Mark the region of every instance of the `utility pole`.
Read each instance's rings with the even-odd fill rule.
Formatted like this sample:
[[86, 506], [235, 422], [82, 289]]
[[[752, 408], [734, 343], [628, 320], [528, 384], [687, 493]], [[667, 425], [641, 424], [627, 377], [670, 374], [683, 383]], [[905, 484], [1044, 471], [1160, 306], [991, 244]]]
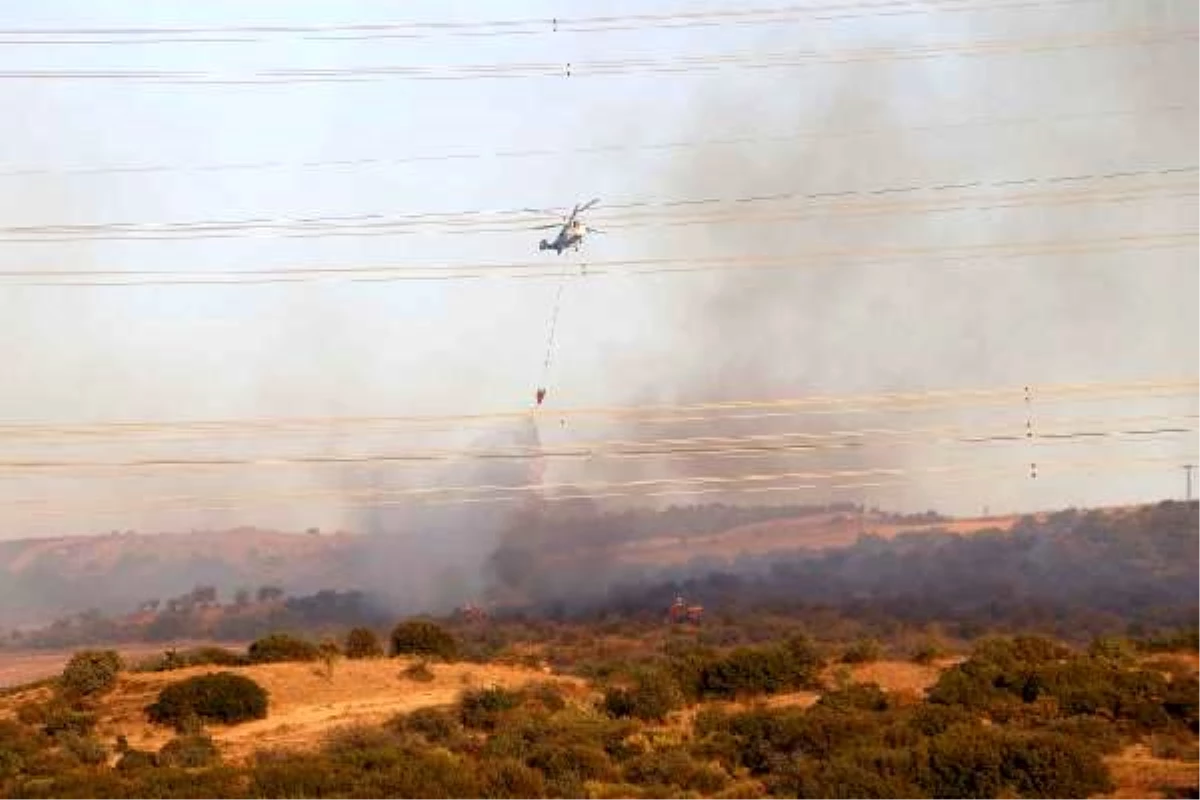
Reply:
[[1190, 502], [1192, 498], [1192, 474], [1197, 465], [1188, 464], [1183, 467], [1185, 471], [1186, 481], [1186, 498], [1187, 502]]

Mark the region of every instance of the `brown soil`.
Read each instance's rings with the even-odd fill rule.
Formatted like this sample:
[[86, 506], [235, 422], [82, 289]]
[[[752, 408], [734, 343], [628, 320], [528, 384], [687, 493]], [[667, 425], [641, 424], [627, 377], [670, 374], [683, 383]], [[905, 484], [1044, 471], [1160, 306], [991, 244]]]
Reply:
[[[403, 668], [413, 662], [405, 659], [382, 659], [366, 661], [342, 661], [335, 664], [331, 680], [324, 678], [322, 664], [272, 664], [227, 669], [252, 678], [269, 692], [270, 712], [267, 719], [234, 726], [211, 726], [210, 730], [226, 759], [238, 761], [257, 749], [273, 747], [302, 748], [318, 745], [331, 730], [348, 725], [379, 723], [401, 712], [454, 703], [465, 689], [492, 686], [514, 687], [546, 679], [568, 684], [581, 684], [577, 679], [550, 676], [541, 671], [492, 665], [460, 664], [430, 664], [434, 679], [425, 683], [400, 676]], [[200, 667], [163, 673], [123, 674], [115, 692], [104, 699], [97, 733], [108, 742], [124, 734], [133, 748], [156, 750], [175, 735], [172, 729], [147, 722], [144, 711], [164, 686], [190, 676], [223, 670], [213, 667]], [[21, 702], [45, 695], [35, 690], [0, 699], [0, 716], [5, 716]]]

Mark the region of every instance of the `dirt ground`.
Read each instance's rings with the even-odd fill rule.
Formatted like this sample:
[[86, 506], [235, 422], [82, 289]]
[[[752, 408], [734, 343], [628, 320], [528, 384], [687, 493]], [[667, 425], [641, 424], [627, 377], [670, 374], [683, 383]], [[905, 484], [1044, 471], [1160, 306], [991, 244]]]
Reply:
[[1153, 756], [1146, 745], [1136, 745], [1106, 759], [1119, 790], [1106, 797], [1117, 798], [1150, 798], [1185, 797], [1190, 795], [1179, 792], [1200, 785], [1200, 765], [1196, 762], [1160, 758]]
[[[464, 689], [493, 686], [514, 687], [545, 680], [583, 687], [581, 680], [551, 676], [537, 670], [491, 665], [461, 664], [430, 664], [434, 680], [423, 683], [400, 675], [412, 661], [400, 658], [336, 662], [331, 678], [325, 678], [323, 665], [293, 663], [260, 665], [227, 669], [258, 681], [269, 694], [269, 718], [234, 726], [209, 727], [225, 758], [237, 762], [257, 749], [273, 747], [302, 748], [319, 744], [330, 730], [351, 724], [379, 723], [399, 713], [426, 707], [453, 703]], [[170, 728], [149, 723], [143, 710], [167, 684], [195, 675], [222, 670], [214, 667], [198, 667], [164, 673], [122, 673], [117, 689], [104, 700], [97, 733], [108, 742], [124, 734], [133, 748], [158, 749], [175, 735]], [[45, 690], [35, 690], [0, 699], [0, 716], [7, 716], [23, 701], [45, 697]]]
[[[0, 688], [18, 686], [59, 674], [73, 653], [84, 647], [59, 650], [0, 650]], [[218, 646], [234, 650], [243, 650], [246, 644], [205, 641], [182, 641], [169, 643], [140, 643], [100, 646], [106, 649], [116, 649], [127, 663], [160, 655], [169, 647], [181, 650], [202, 646]]]

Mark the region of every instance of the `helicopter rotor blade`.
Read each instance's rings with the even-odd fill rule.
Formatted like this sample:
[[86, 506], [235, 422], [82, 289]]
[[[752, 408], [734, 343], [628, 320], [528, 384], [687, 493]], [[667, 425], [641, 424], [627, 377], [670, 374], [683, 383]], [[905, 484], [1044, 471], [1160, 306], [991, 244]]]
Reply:
[[594, 198], [587, 203], [581, 206], [576, 206], [576, 213], [590, 209], [594, 206], [599, 202], [599, 198]]

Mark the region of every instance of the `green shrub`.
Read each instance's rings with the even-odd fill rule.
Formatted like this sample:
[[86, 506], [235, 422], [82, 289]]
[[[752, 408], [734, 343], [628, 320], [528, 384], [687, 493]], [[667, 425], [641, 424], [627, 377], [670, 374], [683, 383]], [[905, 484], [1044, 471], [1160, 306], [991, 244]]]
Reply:
[[158, 752], [157, 762], [160, 766], [190, 768], [206, 767], [218, 762], [220, 757], [216, 746], [211, 737], [205, 734], [191, 734], [174, 738], [165, 744]]
[[537, 798], [546, 796], [546, 785], [542, 773], [512, 758], [482, 760], [477, 770], [481, 788], [480, 796], [484, 798]]
[[60, 685], [64, 694], [70, 697], [90, 697], [104, 694], [114, 689], [122, 664], [119, 654], [112, 650], [85, 650], [74, 654], [64, 669], [60, 679]]
[[527, 759], [528, 765], [541, 771], [547, 779], [559, 785], [573, 785], [592, 780], [608, 780], [616, 777], [618, 773], [611, 763], [606, 752], [596, 744], [576, 743], [564, 743], [557, 741], [534, 744]]
[[434, 708], [422, 708], [396, 718], [389, 723], [389, 728], [394, 730], [415, 733], [423, 737], [429, 744], [447, 745], [457, 740], [463, 734], [459, 717], [449, 710]]
[[435, 675], [429, 667], [427, 662], [423, 660], [409, 665], [400, 671], [400, 677], [404, 679], [420, 682], [430, 682], [435, 679]]
[[84, 765], [94, 766], [105, 763], [108, 757], [108, 750], [101, 741], [92, 735], [82, 735], [68, 730], [55, 738], [58, 744], [68, 753]]
[[44, 733], [55, 738], [62, 734], [70, 734], [80, 736], [90, 735], [96, 726], [98, 719], [97, 714], [76, 708], [57, 700], [53, 700], [45, 707], [42, 725]]
[[930, 665], [939, 659], [945, 657], [947, 651], [942, 646], [932, 641], [927, 641], [918, 645], [914, 650], [911, 656], [911, 660], [915, 663], [921, 665]]
[[816, 705], [823, 708], [840, 711], [848, 711], [852, 710], [877, 712], [886, 711], [891, 705], [887, 695], [876, 683], [865, 683], [863, 684], [853, 684], [834, 691], [828, 692], [821, 696]]
[[348, 633], [345, 646], [345, 654], [348, 659], [362, 659], [379, 657], [383, 655], [383, 649], [378, 637], [370, 628], [358, 627], [353, 629]]
[[606, 713], [615, 718], [626, 718], [631, 717], [647, 721], [662, 721], [668, 713], [682, 706], [683, 697], [677, 685], [670, 676], [659, 670], [644, 671], [636, 680], [635, 684], [632, 688], [620, 687], [610, 687], [605, 692], [603, 704]]
[[268, 693], [251, 679], [233, 673], [223, 672], [197, 676], [169, 685], [161, 691], [156, 702], [146, 707], [146, 712], [151, 722], [181, 726], [189, 717], [229, 724], [267, 717]]
[[390, 637], [391, 656], [406, 655], [414, 655], [439, 658], [451, 661], [457, 654], [457, 643], [453, 636], [437, 624], [423, 620], [410, 620], [399, 623], [393, 630]]
[[1092, 641], [1088, 649], [1088, 656], [1093, 659], [1106, 661], [1121, 666], [1131, 666], [1137, 658], [1137, 650], [1134, 644], [1128, 640], [1118, 637], [1099, 637]]
[[459, 702], [460, 716], [463, 725], [470, 728], [485, 729], [493, 729], [500, 715], [518, 707], [524, 698], [521, 693], [499, 687], [464, 692]]
[[123, 771], [132, 771], [152, 768], [157, 765], [157, 760], [156, 755], [152, 752], [134, 749], [129, 749], [122, 754], [116, 764], [116, 769]]
[[271, 663], [295, 661], [305, 662], [318, 661], [321, 656], [318, 646], [310, 642], [288, 634], [277, 633], [266, 636], [253, 642], [248, 649], [248, 656], [252, 663]]
[[863, 664], [877, 662], [882, 656], [882, 647], [877, 641], [870, 639], [863, 639], [852, 644], [844, 652], [841, 659], [844, 664]]
[[696, 791], [707, 797], [725, 788], [728, 778], [725, 772], [708, 764], [698, 763], [683, 749], [674, 748], [646, 753], [631, 760], [626, 766], [624, 772], [626, 780], [634, 784], [673, 787], [687, 791]]
[[250, 663], [249, 656], [225, 648], [214, 646], [203, 646], [182, 651], [169, 650], [160, 656], [145, 660], [135, 666], [134, 671], [145, 672], [165, 672], [194, 666], [243, 666]]

